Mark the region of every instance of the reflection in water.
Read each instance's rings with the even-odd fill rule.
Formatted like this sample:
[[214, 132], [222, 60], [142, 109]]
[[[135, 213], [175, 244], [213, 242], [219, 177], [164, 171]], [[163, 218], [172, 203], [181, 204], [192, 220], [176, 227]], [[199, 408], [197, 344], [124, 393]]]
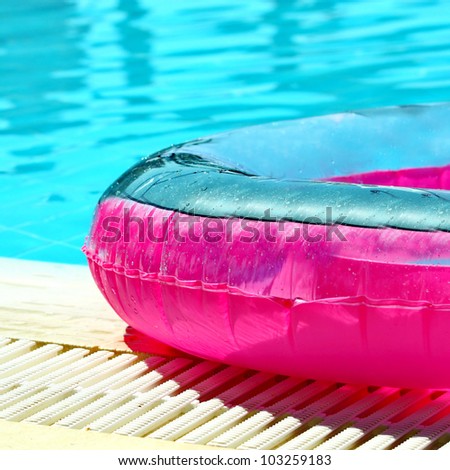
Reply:
[[301, 46], [294, 41], [294, 37], [302, 33], [302, 21], [294, 14], [304, 8], [296, 1], [291, 2], [283, 0], [279, 1], [272, 1], [273, 8], [264, 15], [264, 21], [272, 25], [274, 31], [271, 42], [268, 49], [273, 56], [273, 77], [283, 76], [281, 75], [295, 73], [297, 76], [297, 80], [290, 81], [283, 80], [276, 83], [276, 89], [280, 91], [301, 89], [301, 67], [303, 59]]
[[401, 0], [366, 2], [335, 0], [256, 0], [248, 3], [235, 0], [199, 0], [195, 2], [155, 2], [151, 0], [113, 0], [98, 2], [91, 0], [31, 0], [0, 2], [0, 150], [0, 193], [3, 217], [0, 226], [1, 255], [63, 261], [84, 262], [79, 249], [88, 230], [95, 202], [102, 191], [138, 158], [186, 140], [245, 125], [358, 108], [448, 100], [450, 62], [448, 1], [444, 0], [408, 3]]
[[[126, 13], [125, 18], [117, 23], [120, 45], [125, 53], [124, 57], [123, 66], [127, 79], [127, 90], [142, 87], [147, 88], [153, 81], [154, 72], [152, 66], [152, 37], [150, 11], [142, 6], [135, 0], [121, 0], [118, 5], [118, 9]], [[147, 112], [133, 112], [133, 107], [153, 103], [155, 99], [148, 93], [139, 93], [135, 95], [126, 97], [127, 107], [132, 111], [127, 113], [127, 119], [135, 121], [151, 119], [151, 114]], [[135, 21], [145, 18], [145, 28], [136, 25]]]
[[[61, 121], [60, 114], [66, 110], [74, 109], [75, 105], [62, 102], [52, 97], [52, 93], [80, 89], [84, 82], [78, 73], [83, 59], [83, 53], [79, 43], [79, 36], [85, 33], [86, 27], [69, 22], [74, 10], [70, 3], [54, 2], [44, 8], [42, 0], [29, 0], [25, 2], [7, 2], [0, 7], [0, 14], [3, 19], [0, 31], [0, 46], [2, 50], [0, 57], [1, 77], [1, 97], [9, 103], [8, 109], [1, 112], [1, 119], [7, 122], [9, 126], [0, 134], [45, 134], [69, 125], [76, 126], [82, 123]], [[52, 149], [48, 147], [29, 151], [27, 155], [47, 153]], [[23, 155], [19, 146], [11, 152], [19, 156]]]

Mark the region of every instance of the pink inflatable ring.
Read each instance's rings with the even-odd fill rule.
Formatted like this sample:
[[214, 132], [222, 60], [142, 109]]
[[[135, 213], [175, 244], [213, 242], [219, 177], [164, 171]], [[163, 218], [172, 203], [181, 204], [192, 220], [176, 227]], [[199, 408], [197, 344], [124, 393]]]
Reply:
[[282, 374], [334, 381], [394, 386], [435, 388], [450, 387], [450, 108], [447, 104], [382, 109], [298, 120], [245, 128], [168, 148], [139, 162], [109, 187], [98, 204], [90, 235], [84, 248], [95, 281], [110, 304], [127, 323], [144, 334], [189, 353], [216, 361]]

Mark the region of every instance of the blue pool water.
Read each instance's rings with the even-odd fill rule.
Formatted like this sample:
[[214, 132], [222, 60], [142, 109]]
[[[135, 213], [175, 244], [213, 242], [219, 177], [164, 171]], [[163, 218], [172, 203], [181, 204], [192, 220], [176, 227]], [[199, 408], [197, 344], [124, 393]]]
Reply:
[[84, 263], [81, 248], [99, 195], [117, 176], [138, 159], [170, 144], [240, 126], [369, 107], [444, 101], [450, 100], [450, 3], [446, 0], [341, 0], [204, 0], [159, 2], [151, 0], [1, 0], [0, 5], [0, 256], [77, 263]]

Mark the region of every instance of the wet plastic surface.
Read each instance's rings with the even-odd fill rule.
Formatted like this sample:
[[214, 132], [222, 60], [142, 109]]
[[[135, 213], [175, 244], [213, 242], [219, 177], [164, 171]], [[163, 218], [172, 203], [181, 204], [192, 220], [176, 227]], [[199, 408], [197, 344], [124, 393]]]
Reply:
[[[369, 115], [353, 113], [249, 128], [171, 148], [136, 166], [111, 186], [100, 202], [85, 250], [95, 279], [106, 298], [122, 318], [139, 331], [179, 349], [206, 358], [277, 373], [329, 380], [404, 387], [450, 387], [448, 340], [450, 336], [450, 235], [448, 226], [450, 202], [448, 167], [449, 146], [448, 105], [372, 111]], [[353, 134], [356, 140], [367, 139], [366, 147], [344, 138]], [[326, 175], [327, 164], [335, 169]], [[306, 168], [302, 178], [297, 177], [302, 168]], [[315, 174], [308, 171], [314, 161]], [[318, 149], [313, 161], [311, 151]]]

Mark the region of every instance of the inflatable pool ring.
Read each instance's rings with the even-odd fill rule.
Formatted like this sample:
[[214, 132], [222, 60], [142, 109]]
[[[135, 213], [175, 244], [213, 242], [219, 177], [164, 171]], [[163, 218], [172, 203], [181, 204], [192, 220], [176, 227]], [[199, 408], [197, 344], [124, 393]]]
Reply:
[[241, 129], [171, 147], [139, 162], [112, 184], [99, 201], [89, 237], [84, 248], [93, 276], [106, 299], [124, 320], [140, 332], [186, 352], [217, 361], [270, 372], [325, 380], [405, 387], [450, 388], [450, 124], [450, 106], [445, 104], [381, 109], [275, 123]]

